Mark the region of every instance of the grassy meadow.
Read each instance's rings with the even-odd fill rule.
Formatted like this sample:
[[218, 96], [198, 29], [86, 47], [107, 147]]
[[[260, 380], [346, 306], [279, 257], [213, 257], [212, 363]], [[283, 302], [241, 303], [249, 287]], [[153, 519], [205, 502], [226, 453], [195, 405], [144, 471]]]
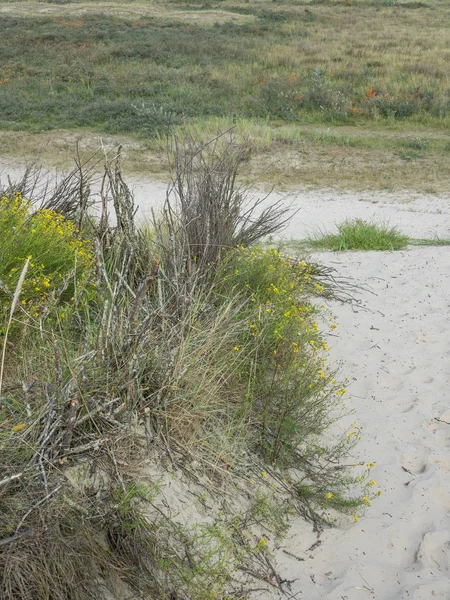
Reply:
[[440, 192], [448, 178], [450, 89], [447, 64], [450, 57], [450, 7], [444, 1], [412, 2], [385, 0], [242, 2], [215, 0], [208, 2], [53, 2], [2, 2], [0, 65], [0, 127], [5, 153], [30, 155], [36, 145], [55, 158], [65, 138], [61, 130], [133, 140], [139, 149], [129, 157], [132, 170], [141, 170], [164, 152], [166, 134], [187, 130], [209, 139], [213, 133], [231, 126], [252, 142], [255, 158], [249, 164], [247, 172], [274, 181], [350, 187], [408, 188]]

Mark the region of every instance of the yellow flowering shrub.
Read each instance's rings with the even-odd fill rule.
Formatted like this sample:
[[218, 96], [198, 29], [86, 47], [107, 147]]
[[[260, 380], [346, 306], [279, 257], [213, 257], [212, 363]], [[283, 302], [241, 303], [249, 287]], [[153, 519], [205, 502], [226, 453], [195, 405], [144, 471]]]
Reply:
[[[69, 301], [73, 293], [74, 281], [81, 282], [89, 271], [93, 263], [93, 255], [90, 242], [82, 240], [74, 223], [56, 212], [46, 209], [34, 210], [33, 206], [19, 192], [9, 196], [1, 196], [0, 201], [0, 280], [10, 291], [14, 292], [25, 261], [30, 258], [29, 266], [20, 297], [22, 306], [38, 314], [39, 308], [52, 295], [65, 287], [65, 298]], [[1, 297], [3, 308], [10, 306], [10, 298], [3, 293]]]
[[[221, 298], [243, 297], [239, 317], [242, 322], [242, 330], [232, 353], [241, 364], [241, 376], [246, 388], [245, 421], [260, 433], [255, 445], [266, 461], [282, 468], [293, 468], [304, 473], [304, 480], [293, 484], [301, 501], [325, 510], [335, 509], [352, 515], [369, 505], [381, 492], [372, 489], [375, 483], [370, 477], [370, 470], [374, 463], [368, 463], [361, 473], [360, 466], [356, 465], [357, 474], [353, 475], [335, 468], [341, 457], [347, 457], [352, 447], [361, 437], [361, 427], [354, 420], [347, 434], [339, 434], [335, 439], [325, 433], [341, 413], [343, 398], [348, 391], [337, 379], [336, 373], [329, 370], [327, 353], [329, 349], [321, 330], [329, 318], [323, 319], [320, 314], [325, 310], [322, 299], [333, 296], [329, 281], [317, 264], [284, 256], [277, 249], [245, 248], [240, 247], [228, 254], [218, 275]], [[330, 321], [329, 325], [332, 330], [338, 325]]]
[[[264, 338], [267, 354], [279, 362], [282, 356], [289, 355], [295, 359], [300, 352], [316, 353], [320, 350], [329, 350], [326, 342], [321, 335], [316, 317], [321, 310], [311, 302], [312, 297], [325, 294], [325, 286], [317, 280], [316, 266], [303, 260], [298, 261], [282, 255], [278, 250], [271, 248], [266, 250], [259, 248], [239, 248], [232, 254], [222, 279], [222, 287], [229, 293], [233, 290], [243, 293], [249, 298], [251, 304], [247, 308], [249, 313], [248, 328], [245, 338], [257, 337], [264, 329]], [[324, 372], [320, 369], [318, 378], [325, 379]]]
[[249, 418], [259, 421], [260, 443], [265, 458], [288, 466], [297, 452], [293, 450], [329, 426], [332, 406], [340, 402], [347, 390], [335, 381], [333, 372], [328, 372], [326, 353], [328, 346], [321, 332], [318, 320], [321, 309], [313, 303], [314, 298], [325, 296], [330, 293], [327, 282], [321, 277], [317, 266], [304, 260], [297, 260], [284, 256], [276, 249], [238, 248], [225, 259], [219, 277], [223, 297], [243, 296], [247, 301], [243, 302], [240, 317], [245, 325], [234, 351], [239, 353], [242, 363], [242, 377], [248, 380], [248, 402]]

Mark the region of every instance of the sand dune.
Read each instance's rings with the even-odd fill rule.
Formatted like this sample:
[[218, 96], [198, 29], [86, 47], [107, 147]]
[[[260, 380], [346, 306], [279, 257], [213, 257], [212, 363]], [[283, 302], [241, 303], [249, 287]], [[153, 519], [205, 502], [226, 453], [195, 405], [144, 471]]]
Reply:
[[[323, 532], [319, 539], [308, 523], [298, 519], [276, 557], [281, 577], [291, 581], [292, 597], [301, 600], [415, 600], [450, 599], [450, 247], [421, 247], [402, 252], [388, 253], [325, 253], [315, 256], [318, 260], [337, 269], [338, 273], [367, 288], [360, 293], [360, 306], [335, 303], [332, 307], [340, 326], [330, 341], [331, 358], [351, 380], [349, 405], [363, 430], [363, 436], [355, 451], [355, 460], [376, 462], [372, 475], [384, 493], [357, 523], [346, 523]], [[301, 209], [284, 235], [298, 239], [317, 229], [331, 230], [337, 222], [350, 217], [387, 221], [412, 237], [450, 237], [450, 203], [448, 198], [407, 194], [361, 195], [316, 190], [274, 196], [291, 200]], [[165, 183], [131, 180], [143, 215], [148, 214], [151, 205], [161, 203], [165, 195]], [[277, 592], [257, 592], [257, 600], [280, 597]]]

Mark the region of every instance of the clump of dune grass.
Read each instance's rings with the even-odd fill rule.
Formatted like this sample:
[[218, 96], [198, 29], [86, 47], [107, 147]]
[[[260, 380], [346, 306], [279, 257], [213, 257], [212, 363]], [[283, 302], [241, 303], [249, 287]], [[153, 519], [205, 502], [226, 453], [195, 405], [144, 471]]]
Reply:
[[[54, 211], [44, 213], [48, 222], [38, 239], [30, 235], [34, 216], [28, 215], [21, 227], [4, 231], [19, 247], [25, 238], [35, 265], [58, 264], [54, 256], [76, 248], [57, 285], [46, 296], [34, 288], [40, 304], [18, 302], [17, 289], [27, 290], [29, 272], [21, 277], [15, 293], [2, 281], [1, 329], [6, 331], [0, 414], [0, 568], [3, 574], [0, 596], [6, 600], [43, 598], [84, 600], [118, 596], [121, 589], [142, 598], [208, 600], [245, 596], [250, 589], [267, 582], [282, 591], [286, 589], [272, 561], [269, 540], [280, 540], [288, 528], [287, 514], [302, 514], [320, 528], [340, 513], [356, 514], [376, 496], [367, 467], [353, 472], [348, 458], [357, 437], [355, 428], [342, 437], [330, 434], [346, 389], [326, 360], [327, 345], [321, 318], [323, 302], [340, 293], [335, 276], [323, 266], [256, 246], [261, 235], [283, 224], [283, 212], [261, 212], [234, 187], [241, 149], [232, 158], [233, 144], [225, 139], [217, 146], [176, 149], [174, 176], [177, 193], [146, 229], [137, 228], [132, 194], [121, 177], [119, 158], [106, 162], [100, 219], [89, 217], [86, 199], [70, 215], [83, 227], [65, 226], [73, 221]], [[183, 486], [202, 506], [211, 498], [206, 516], [182, 520], [176, 498]], [[160, 483], [170, 470], [176, 500], [162, 492]], [[116, 214], [115, 226], [108, 216], [108, 197]], [[79, 254], [86, 247], [82, 269], [77, 268]]]
[[365, 250], [386, 251], [399, 250], [405, 247], [409, 242], [409, 238], [398, 230], [397, 227], [390, 227], [384, 224], [379, 225], [375, 223], [367, 222], [361, 219], [351, 219], [337, 225], [338, 233], [321, 235], [309, 239], [308, 243], [312, 248], [319, 249], [336, 251], [351, 250]]

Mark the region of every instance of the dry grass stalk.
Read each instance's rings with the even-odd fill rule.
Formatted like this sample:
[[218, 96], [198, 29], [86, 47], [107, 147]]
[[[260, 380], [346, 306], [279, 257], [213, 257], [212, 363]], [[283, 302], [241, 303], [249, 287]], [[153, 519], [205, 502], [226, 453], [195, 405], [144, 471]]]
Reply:
[[[248, 329], [246, 306], [252, 306], [237, 285], [229, 289], [218, 284], [222, 259], [232, 246], [256, 240], [282, 225], [287, 216], [280, 204], [265, 210], [258, 201], [248, 206], [237, 182], [237, 167], [246, 150], [232, 145], [232, 139], [208, 148], [194, 142], [186, 148], [177, 147], [175, 179], [177, 202], [167, 202], [165, 212], [150, 232], [135, 232], [133, 198], [123, 183], [117, 161], [106, 165], [103, 203], [105, 217], [96, 229], [92, 222], [85, 230], [97, 243], [91, 278], [92, 288], [75, 286], [74, 299], [67, 308], [67, 318], [61, 320], [58, 299], [66, 283], [47, 301], [51, 309], [33, 347], [33, 332], [28, 336], [25, 361], [7, 370], [11, 425], [30, 408], [26, 426], [7, 432], [6, 479], [1, 480], [2, 519], [0, 568], [6, 575], [0, 586], [0, 596], [8, 600], [51, 597], [55, 600], [101, 598], [105, 587], [115, 595], [114, 577], [125, 579], [138, 597], [183, 597], [200, 600], [224, 596], [206, 589], [221, 580], [233, 587], [233, 570], [238, 563], [254, 576], [282, 587], [271, 564], [243, 532], [253, 528], [250, 516], [237, 525], [227, 503], [237, 493], [232, 478], [249, 476], [257, 484], [266, 470], [278, 483], [284, 497], [292, 491], [292, 504], [306, 506], [276, 468], [270, 468], [256, 454], [260, 436], [260, 416], [252, 407], [262, 394], [273, 400], [267, 389], [267, 371], [259, 371], [261, 394], [245, 378], [245, 368], [257, 375], [240, 345], [246, 344], [257, 362], [264, 340], [243, 341]], [[166, 513], [149, 499], [149, 492], [134, 493], [141, 483], [127, 464], [149, 455], [149, 441], [157, 458], [168, 457], [197, 483], [209, 476], [214, 483], [208, 490], [226, 496], [224, 514], [199, 537], [197, 529], [179, 526], [169, 505]], [[110, 194], [118, 217], [115, 230], [107, 223], [106, 207]], [[69, 485], [71, 466], [82, 467], [89, 467], [79, 484]], [[327, 471], [319, 464], [320, 477], [332, 481], [336, 471], [333, 464]], [[158, 519], [138, 511], [143, 504], [159, 510]], [[229, 558], [218, 574], [222, 549]], [[17, 289], [11, 310], [10, 322], [21, 291]], [[268, 510], [252, 522], [267, 521]], [[103, 481], [90, 487], [93, 477]], [[314, 478], [313, 463], [307, 475]], [[211, 546], [219, 550], [210, 557]]]
[[4, 367], [8, 337], [14, 313], [18, 303], [23, 284], [25, 280], [26, 275], [30, 261], [30, 258], [27, 258], [22, 269], [17, 285], [15, 289], [14, 295], [12, 300], [9, 318], [4, 336], [3, 346], [1, 359], [0, 372], [0, 396], [1, 396], [3, 381]]
[[[181, 230], [189, 253], [187, 266], [190, 271], [195, 271], [201, 263], [212, 265], [216, 263], [222, 251], [239, 245], [248, 246], [282, 229], [294, 215], [281, 200], [267, 205], [268, 195], [261, 198], [251, 198], [248, 189], [237, 181], [240, 166], [250, 157], [250, 146], [244, 143], [237, 143], [232, 131], [219, 134], [212, 142], [204, 144], [191, 137], [186, 138], [182, 146], [174, 136], [174, 146], [169, 152], [173, 157], [171, 161], [171, 187], [167, 195], [166, 212], [171, 218], [166, 217], [172, 226], [175, 222]], [[170, 198], [172, 191], [175, 197], [175, 203]]]

